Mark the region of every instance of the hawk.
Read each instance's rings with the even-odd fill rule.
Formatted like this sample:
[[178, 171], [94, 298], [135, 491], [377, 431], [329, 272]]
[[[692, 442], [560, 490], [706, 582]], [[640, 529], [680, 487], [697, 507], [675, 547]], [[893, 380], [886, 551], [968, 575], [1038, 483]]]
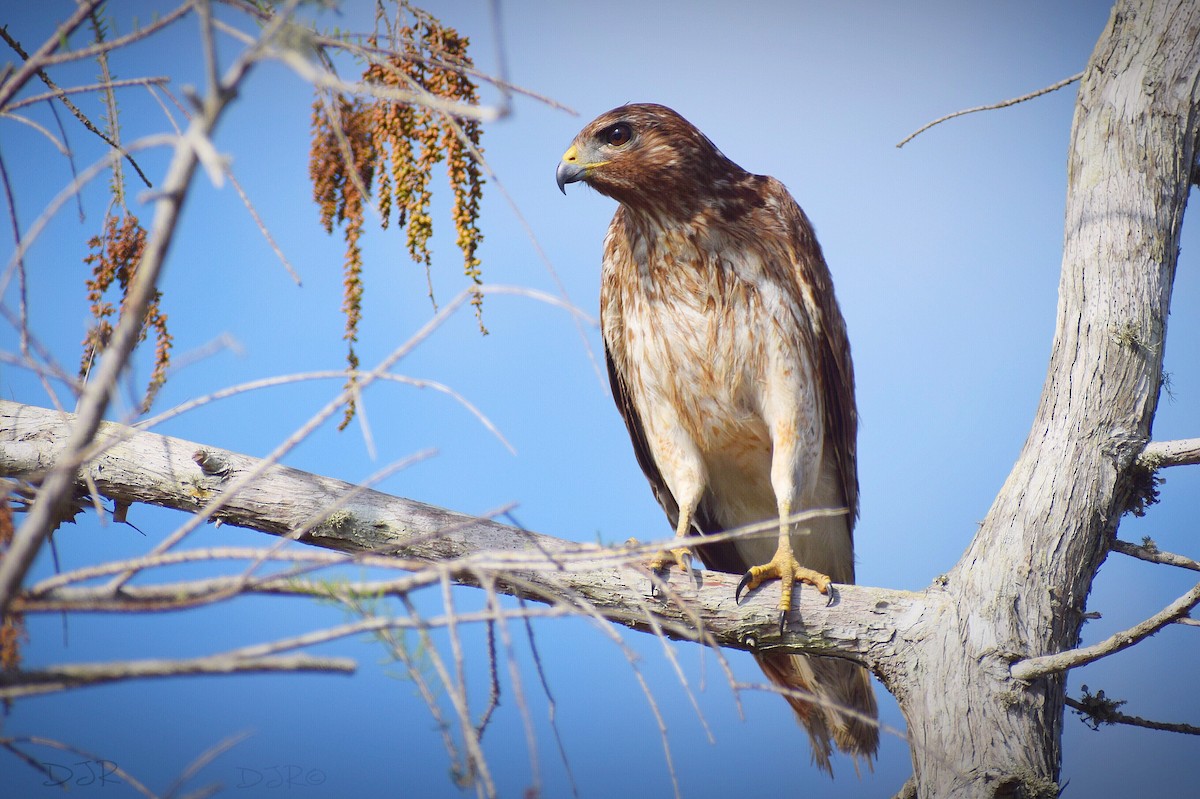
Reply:
[[[559, 188], [579, 180], [620, 203], [605, 238], [602, 269], [601, 324], [612, 391], [631, 438], [638, 461], [678, 537], [719, 532], [766, 521], [778, 523], [778, 536], [743, 538], [694, 546], [706, 568], [745, 575], [736, 593], [772, 577], [781, 580], [781, 626], [797, 580], [832, 596], [831, 583], [854, 582], [852, 531], [858, 504], [856, 453], [857, 417], [849, 343], [826, 263], [809, 220], [779, 180], [747, 172], [727, 158], [702, 132], [667, 106], [631, 103], [603, 114], [582, 129], [560, 161], [556, 175]], [[811, 739], [814, 761], [830, 775], [833, 746], [870, 764], [878, 745], [877, 709], [867, 670], [845, 660], [760, 652], [754, 656], [773, 684], [795, 691], [785, 695]], [[687, 546], [658, 554], [651, 567], [687, 566]], [[797, 511], [831, 508], [846, 511], [792, 523]]]

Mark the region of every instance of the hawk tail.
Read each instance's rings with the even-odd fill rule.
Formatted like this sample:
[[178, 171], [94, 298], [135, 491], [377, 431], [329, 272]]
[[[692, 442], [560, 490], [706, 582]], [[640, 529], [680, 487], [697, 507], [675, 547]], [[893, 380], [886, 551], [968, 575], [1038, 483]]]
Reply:
[[[790, 692], [784, 694], [810, 738], [814, 763], [832, 776], [831, 755], [834, 747], [853, 757], [857, 774], [860, 757], [873, 771], [873, 759], [878, 748], [879, 734], [877, 707], [868, 672], [860, 666], [843, 660], [785, 654], [762, 654], [755, 657], [770, 682]], [[808, 700], [797, 694], [808, 695]]]

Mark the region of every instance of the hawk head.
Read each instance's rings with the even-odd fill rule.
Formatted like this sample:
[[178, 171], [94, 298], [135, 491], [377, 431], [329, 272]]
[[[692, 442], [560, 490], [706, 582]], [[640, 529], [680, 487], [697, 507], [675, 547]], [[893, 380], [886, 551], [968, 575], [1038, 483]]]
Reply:
[[632, 210], [668, 217], [687, 218], [718, 199], [729, 186], [742, 183], [748, 174], [722, 154], [703, 133], [672, 109], [656, 104], [629, 104], [606, 112], [584, 127], [562, 158], [556, 172], [557, 184], [565, 194], [565, 184], [581, 181]]

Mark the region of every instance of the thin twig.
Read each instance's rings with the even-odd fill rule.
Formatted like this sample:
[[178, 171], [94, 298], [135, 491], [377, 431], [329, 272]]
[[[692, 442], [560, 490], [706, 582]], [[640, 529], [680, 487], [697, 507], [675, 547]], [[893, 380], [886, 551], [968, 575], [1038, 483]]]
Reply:
[[0, 109], [6, 109], [8, 103], [27, 82], [50, 63], [51, 56], [61, 44], [66, 42], [71, 34], [87, 19], [95, 8], [99, 6], [102, 0], [86, 0], [78, 4], [68, 19], [61, 23], [33, 55], [25, 59], [24, 63], [0, 85]]
[[[528, 644], [538, 677], [547, 701], [548, 719], [568, 781], [573, 796], [579, 797], [578, 786], [574, 777], [560, 731], [557, 724], [556, 714], [557, 706], [550, 689], [536, 642], [531, 620], [526, 616], [524, 622]], [[524, 598], [518, 598], [519, 607], [524, 611], [526, 605]]]
[[166, 792], [165, 799], [172, 799], [185, 783], [210, 764], [218, 757], [250, 737], [251, 733], [247, 730], [226, 737], [194, 759], [180, 774]]
[[29, 117], [11, 112], [2, 112], [0, 117], [13, 120], [19, 122], [28, 126], [40, 133], [51, 142], [56, 149], [66, 158], [71, 157], [71, 152], [64, 141], [57, 138], [46, 127]]
[[[178, 20], [192, 10], [192, 2], [182, 2], [178, 7], [149, 23], [128, 34], [102, 42], [61, 53], [47, 55], [39, 60], [39, 67], [44, 68], [80, 60], [90, 59], [104, 53], [110, 52], [150, 37], [159, 31]], [[101, 3], [88, 1], [84, 6], [87, 15]], [[7, 99], [0, 94], [0, 108]]]
[[[51, 101], [47, 101], [47, 105], [54, 120], [59, 133], [62, 138], [62, 142], [67, 151], [65, 155], [70, 172], [73, 178], [77, 177], [77, 170], [74, 153], [71, 149], [67, 131], [62, 121], [56, 105]], [[78, 217], [80, 224], [84, 223], [86, 219], [82, 197], [77, 194], [76, 202]]]
[[[121, 126], [119, 120], [115, 91], [110, 88], [102, 90], [108, 134], [104, 136], [92, 126], [88, 128], [102, 137], [103, 140], [118, 151], [124, 153], [120, 143]], [[124, 175], [120, 160], [113, 160], [112, 200], [126, 210], [126, 196]], [[97, 54], [96, 61], [100, 68], [100, 76], [103, 83], [111, 83], [112, 77], [109, 66], [107, 51]], [[89, 17], [96, 42], [103, 42], [103, 29], [96, 10]], [[151, 183], [130, 155], [125, 154], [146, 186], [152, 188]], [[71, 109], [71, 102], [64, 96], [59, 99]], [[76, 115], [87, 127], [89, 123], [80, 113]]]
[[239, 197], [243, 203], [259, 231], [297, 286], [301, 286], [302, 282], [298, 274], [281, 248], [277, 243], [264, 223], [250, 199], [231, 169], [227, 165], [226, 174]]
[[[120, 153], [128, 160], [147, 187], [153, 186], [132, 156], [121, 147], [118, 141], [101, 131], [67, 96], [67, 92], [60, 88], [56, 83], [44, 70], [39, 68], [35, 72], [51, 91], [51, 96], [56, 98], [91, 132]], [[29, 56], [4, 27], [0, 27], [0, 37], [22, 58], [28, 60]], [[101, 60], [103, 80], [98, 86], [111, 99], [112, 82], [109, 78], [106, 61]], [[29, 98], [4, 109], [10, 111], [39, 98]], [[111, 113], [114, 105], [110, 100], [108, 104]], [[115, 128], [115, 119], [110, 122]], [[119, 169], [119, 160], [115, 164]]]
[[459, 721], [459, 727], [467, 753], [468, 773], [472, 780], [477, 780], [481, 790], [489, 797], [497, 796], [495, 784], [470, 717], [467, 698], [457, 690], [444, 661], [430, 637], [428, 627], [420, 622], [421, 616], [412, 602], [406, 595], [399, 598], [411, 618], [418, 621], [417, 632], [425, 652], [447, 695]]
[[6, 700], [93, 685], [136, 679], [185, 675], [308, 671], [352, 673], [356, 667], [354, 661], [344, 658], [319, 658], [307, 656], [263, 657], [241, 658], [222, 654], [182, 660], [142, 660], [101, 663], [86, 663], [63, 665], [35, 671], [7, 672], [0, 674], [0, 699]]
[[[163, 422], [199, 407], [246, 392], [311, 380], [345, 380], [349, 377], [357, 381], [369, 376], [369, 372], [357, 370], [325, 370], [258, 379], [219, 390], [210, 394], [192, 399], [164, 411], [151, 418], [140, 421], [134, 426], [140, 429], [151, 429]], [[472, 403], [452, 388], [440, 382], [404, 376], [388, 372], [378, 375], [376, 379], [404, 384], [417, 388], [428, 389], [447, 395], [469, 412], [514, 455], [516, 451], [495, 425]]]
[[[489, 579], [484, 584], [489, 609], [497, 615], [497, 621], [505, 650], [509, 676], [526, 738], [526, 747], [530, 763], [530, 769], [533, 783], [530, 787], [530, 792], [534, 795], [541, 795], [541, 779], [536, 734], [530, 714], [508, 624], [509, 617], [513, 615], [521, 617], [526, 625], [531, 625], [530, 617], [524, 614], [525, 607], [522, 603], [517, 614], [506, 613], [501, 607], [494, 580]], [[497, 696], [499, 688], [497, 679], [494, 651], [492, 657], [492, 678]], [[493, 628], [489, 625], [489, 634]]]
[[[380, 640], [388, 646], [394, 658], [406, 668], [409, 676], [426, 705], [442, 738], [443, 744], [448, 756], [452, 762], [459, 760], [460, 755], [450, 730], [450, 726], [445, 719], [435, 694], [408, 648], [406, 639], [394, 636], [394, 628], [389, 627], [379, 631]], [[365, 613], [357, 604], [351, 604], [352, 608]]]
[[957, 117], [977, 112], [1005, 108], [1029, 100], [1065, 87], [1081, 79], [1084, 73], [1082, 71], [1051, 85], [1021, 96], [993, 104], [974, 107], [954, 112], [932, 121], [923, 126], [898, 143], [896, 148], [901, 148], [917, 136], [929, 129], [941, 123]]
[[159, 86], [169, 83], [170, 78], [163, 76], [111, 80], [106, 82], [67, 87], [56, 87], [51, 91], [20, 99], [9, 104], [5, 111], [11, 111], [43, 101], [50, 100], [73, 94], [88, 93], [113, 89], [140, 86]]

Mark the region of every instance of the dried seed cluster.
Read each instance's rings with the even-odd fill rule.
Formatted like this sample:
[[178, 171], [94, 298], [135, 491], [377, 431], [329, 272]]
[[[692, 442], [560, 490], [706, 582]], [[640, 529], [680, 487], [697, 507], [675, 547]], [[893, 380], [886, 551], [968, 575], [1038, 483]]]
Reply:
[[[89, 242], [90, 254], [83, 261], [92, 267], [92, 276], [85, 283], [93, 321], [84, 338], [80, 369], [80, 378], [86, 378], [95, 361], [107, 346], [114, 328], [114, 316], [118, 319], [125, 313], [125, 303], [145, 247], [146, 233], [135, 216], [127, 213], [122, 217], [108, 215], [102, 235], [93, 237]], [[167, 329], [167, 315], [160, 310], [161, 293], [156, 291], [146, 311], [137, 342], [143, 342], [152, 329], [155, 335], [154, 365], [142, 402], [142, 411], [148, 410], [165, 380], [170, 361], [172, 338]], [[120, 296], [118, 312], [111, 297], [114, 287]]]
[[[417, 96], [413, 103], [370, 96], [318, 95], [313, 106], [310, 175], [323, 226], [331, 234], [335, 227], [343, 227], [345, 240], [343, 309], [350, 370], [360, 366], [354, 348], [361, 319], [363, 290], [361, 239], [369, 195], [376, 198], [384, 229], [393, 222], [406, 233], [406, 247], [414, 262], [425, 265], [431, 300], [436, 303], [429, 275], [432, 263], [431, 175], [435, 166], [445, 161], [453, 200], [452, 214], [465, 274], [477, 288], [481, 283], [480, 260], [477, 253], [482, 236], [477, 224], [484, 180], [479, 163], [481, 128], [476, 120], [462, 118], [420, 101], [423, 96], [439, 102], [477, 105], [477, 89], [470, 76], [469, 40], [425, 14], [413, 26], [398, 26], [391, 32], [392, 54], [367, 64], [362, 82]], [[472, 302], [481, 321], [482, 293], [477, 292]], [[346, 421], [354, 414], [351, 405]]]

